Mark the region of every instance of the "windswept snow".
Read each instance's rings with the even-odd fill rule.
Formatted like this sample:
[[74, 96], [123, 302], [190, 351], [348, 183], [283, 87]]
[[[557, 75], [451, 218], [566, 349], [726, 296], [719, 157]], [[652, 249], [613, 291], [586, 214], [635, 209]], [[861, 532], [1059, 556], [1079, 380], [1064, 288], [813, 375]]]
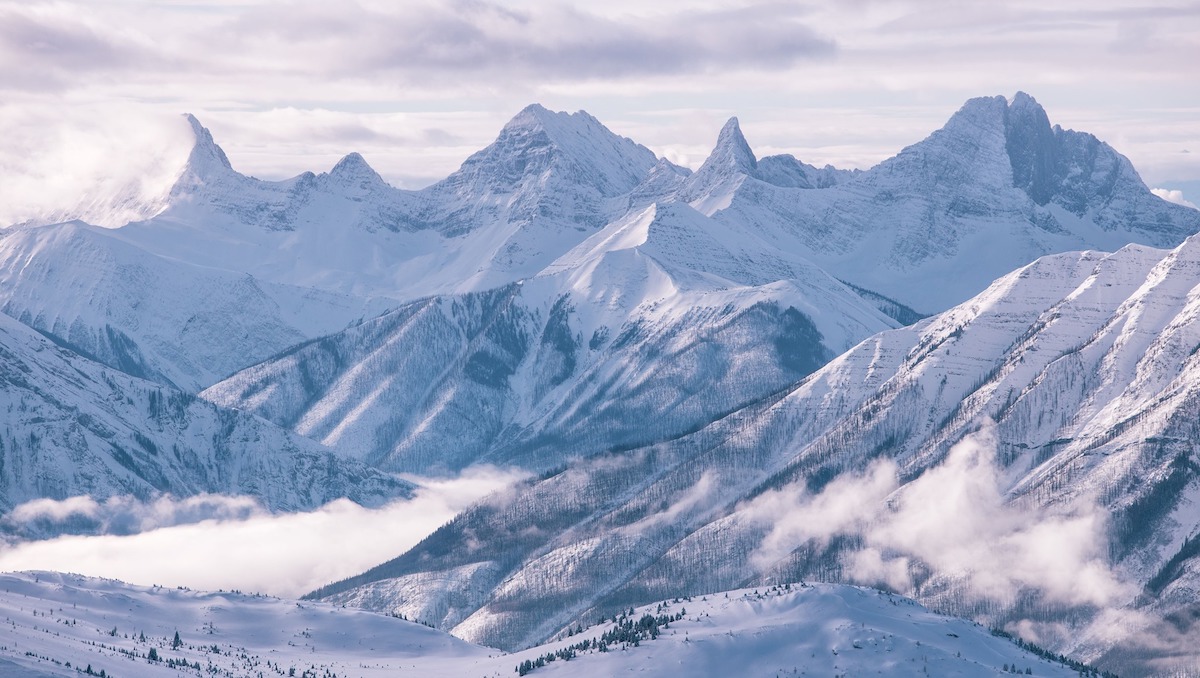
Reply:
[[[656, 627], [657, 638], [631, 643], [611, 642], [604, 653], [589, 646], [616, 627], [611, 619], [551, 643], [510, 654], [474, 645], [410, 621], [344, 607], [233, 593], [204, 593], [187, 590], [128, 586], [118, 582], [51, 573], [0, 574], [0, 609], [6, 634], [0, 641], [0, 669], [22, 678], [77, 676], [88, 667], [112, 678], [150, 678], [158, 676], [337, 676], [343, 678], [398, 676], [517, 676], [519, 665], [588, 641], [589, 648], [531, 670], [532, 675], [568, 675], [586, 678], [645, 672], [741, 676], [905, 675], [978, 676], [1030, 669], [1035, 676], [1073, 676], [1076, 672], [1032, 654], [970, 622], [937, 615], [904, 598], [869, 589], [827, 585], [795, 585], [731, 591], [700, 598], [670, 600], [634, 610], [627, 618], [636, 623], [647, 615], [671, 620]], [[159, 660], [147, 659], [152, 649]]]

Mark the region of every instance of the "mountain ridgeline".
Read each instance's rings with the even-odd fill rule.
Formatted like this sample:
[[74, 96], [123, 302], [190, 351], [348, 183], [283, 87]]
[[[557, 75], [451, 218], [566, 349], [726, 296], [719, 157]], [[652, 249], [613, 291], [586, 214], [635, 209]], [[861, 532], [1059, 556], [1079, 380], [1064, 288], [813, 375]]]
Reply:
[[[170, 189], [137, 205], [114, 197], [136, 220], [103, 228], [86, 223], [90, 212], [65, 213], [0, 230], [0, 372], [8, 418], [0, 440], [0, 508], [40, 497], [252, 494], [277, 511], [309, 508], [341, 496], [374, 506], [412, 490], [393, 473], [452, 474], [480, 464], [520, 467], [539, 475], [470, 508], [408, 553], [315, 596], [431, 621], [470, 640], [510, 649], [539, 643], [585, 619], [665, 598], [806, 578], [849, 580], [901, 589], [945, 610], [1007, 624], [1068, 625], [1049, 643], [1116, 666], [1131, 659], [1090, 623], [1115, 610], [1154, 620], [1181, 618], [1192, 606], [1195, 519], [1187, 511], [1198, 490], [1195, 309], [1200, 212], [1153, 196], [1126, 158], [1090, 134], [1059, 128], [1030, 96], [970, 99], [942, 128], [867, 171], [815, 167], [788, 155], [757, 158], [735, 117], [722, 127], [709, 158], [694, 171], [675, 165], [589, 116], [528, 106], [448, 178], [415, 192], [392, 187], [355, 152], [326, 172], [272, 182], [241, 175], [198, 119], [186, 117], [195, 142]], [[901, 520], [931, 479], [969, 471], [1010, 527], [1047, 514], [1049, 531], [1078, 527], [1080, 567], [1094, 573], [1103, 601], [1022, 578], [1003, 601], [977, 589], [979, 567], [913, 547], [863, 526]], [[788, 523], [828, 487], [865, 492], [889, 511], [820, 530]], [[994, 538], [1037, 561], [1036, 532], [1014, 528]]]

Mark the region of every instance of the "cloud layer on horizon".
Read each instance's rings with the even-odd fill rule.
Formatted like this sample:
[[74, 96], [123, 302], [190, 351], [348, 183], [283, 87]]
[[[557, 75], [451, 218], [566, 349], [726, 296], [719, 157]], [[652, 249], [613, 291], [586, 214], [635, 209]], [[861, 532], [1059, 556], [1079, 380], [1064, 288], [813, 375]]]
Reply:
[[[1187, 152], [1200, 136], [1200, 98], [1193, 85], [1200, 72], [1193, 55], [1200, 49], [1200, 6], [1146, 5], [1125, 0], [965, 5], [944, 0], [870, 1], [808, 5], [761, 0], [730, 7], [712, 0], [674, 0], [649, 6], [629, 0], [602, 3], [469, 0], [399, 3], [368, 0], [332, 5], [311, 0], [178, 2], [118, 1], [0, 2], [0, 72], [0, 123], [10, 132], [0, 145], [0, 184], [42, 186], [55, 196], [94, 190], [84, 179], [88, 168], [60, 160], [76, 152], [128, 165], [132, 156], [162, 155], [154, 137], [133, 133], [121, 149], [110, 144], [115, 131], [136, 120], [159, 126], [182, 111], [195, 113], [209, 126], [240, 171], [272, 180], [323, 169], [350, 151], [359, 151], [390, 181], [408, 189], [449, 175], [467, 155], [489, 143], [507, 118], [533, 100], [560, 110], [586, 109], [614, 130], [675, 161], [695, 167], [704, 159], [723, 120], [736, 113], [759, 155], [786, 152], [817, 165], [866, 168], [932, 132], [969, 97], [1029, 91], [1045, 105], [1056, 123], [1095, 133], [1131, 158], [1151, 186], [1200, 182], [1200, 158]], [[0, 195], [10, 207], [29, 190]]]

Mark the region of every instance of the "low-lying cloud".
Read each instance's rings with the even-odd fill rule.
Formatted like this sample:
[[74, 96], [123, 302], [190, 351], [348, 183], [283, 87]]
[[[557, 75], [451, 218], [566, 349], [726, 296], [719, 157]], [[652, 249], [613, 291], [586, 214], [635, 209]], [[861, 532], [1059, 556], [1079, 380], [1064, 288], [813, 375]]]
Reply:
[[1087, 501], [1064, 507], [1021, 506], [1005, 500], [1003, 479], [994, 459], [996, 441], [990, 428], [953, 446], [943, 463], [903, 486], [898, 483], [899, 470], [891, 460], [878, 461], [862, 475], [842, 475], [816, 495], [787, 488], [761, 496], [744, 509], [751, 517], [775, 523], [751, 560], [762, 571], [808, 542], [824, 543], [836, 535], [855, 536], [863, 545], [844, 562], [852, 579], [869, 584], [884, 583], [901, 593], [914, 591], [914, 570], [927, 568], [959, 583], [966, 599], [1011, 604], [1020, 593], [1035, 592], [1044, 602], [1070, 606], [1105, 606], [1127, 598], [1131, 591], [1107, 565], [1107, 511]]
[[164, 497], [145, 503], [126, 497], [99, 502], [83, 496], [59, 502], [40, 500], [22, 505], [5, 517], [10, 526], [24, 522], [90, 520], [117, 533], [20, 542], [0, 548], [0, 571], [53, 570], [113, 578], [136, 584], [251, 591], [289, 597], [299, 596], [322, 585], [348, 577], [403, 553], [474, 501], [523, 477], [520, 472], [477, 467], [452, 480], [411, 479], [422, 485], [412, 499], [400, 500], [377, 509], [368, 509], [342, 498], [311, 512], [273, 515], [245, 497], [204, 496], [180, 500]]

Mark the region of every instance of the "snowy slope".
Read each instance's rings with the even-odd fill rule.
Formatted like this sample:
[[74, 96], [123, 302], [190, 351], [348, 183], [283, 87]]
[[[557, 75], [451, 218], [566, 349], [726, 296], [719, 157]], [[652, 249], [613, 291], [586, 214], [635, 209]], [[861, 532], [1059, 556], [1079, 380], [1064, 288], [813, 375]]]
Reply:
[[[978, 296], [936, 317], [868, 339], [813, 374], [788, 394], [765, 399], [678, 440], [629, 452], [595, 456], [520, 489], [521, 502], [483, 501], [398, 560], [320, 593], [373, 606], [425, 611], [466, 638], [510, 647], [537, 641], [551, 629], [615, 606], [769, 580], [852, 576], [851, 564], [866, 538], [850, 527], [834, 529], [827, 538], [800, 539], [764, 560], [762, 550], [782, 507], [763, 522], [761, 497], [776, 491], [802, 496], [885, 458], [895, 463], [896, 493], [934, 470], [955, 467], [949, 450], [986, 421], [993, 420], [994, 454], [995, 511], [1056, 521], [1093, 504], [1087, 545], [1113, 577], [1133, 588], [1095, 586], [1042, 605], [1036, 578], [1014, 581], [1006, 597], [977, 606], [963, 591], [980, 562], [957, 569], [907, 571], [924, 600], [966, 614], [982, 614], [997, 622], [1075, 619], [1081, 630], [1097, 611], [1092, 596], [1108, 597], [1107, 605], [1164, 617], [1192, 606], [1197, 583], [1192, 536], [1200, 529], [1200, 473], [1193, 454], [1200, 412], [1200, 324], [1200, 241], [1192, 239], [1170, 252], [1132, 245], [1111, 254], [1084, 252], [1046, 257], [1003, 277]], [[1080, 631], [1049, 637], [1063, 648], [1116, 662], [1112, 647], [1137, 629], [1134, 623], [1113, 636], [1096, 637]], [[441, 577], [440, 588], [419, 590], [409, 584]]]
[[[0, 642], [0, 671], [23, 678], [75, 675], [88, 666], [115, 678], [192, 675], [245, 676], [303, 674], [344, 678], [404, 675], [439, 676], [517, 676], [516, 666], [600, 636], [616, 627], [613, 621], [583, 629], [581, 634], [507, 656], [409, 621], [347, 608], [230, 593], [209, 593], [128, 586], [118, 582], [52, 573], [24, 573], [0, 576], [0, 608], [6, 619], [6, 634]], [[572, 660], [555, 659], [529, 675], [610, 676], [628, 672], [679, 671], [686, 675], [911, 675], [972, 676], [1001, 674], [1008, 666], [1040, 676], [1077, 675], [1062, 664], [1046, 661], [969, 622], [932, 614], [909, 600], [868, 589], [826, 585], [733, 591], [700, 599], [670, 601], [634, 610], [630, 620], [651, 616], [671, 619], [653, 639], [639, 640], [638, 645], [613, 643], [609, 651], [577, 650]], [[168, 667], [167, 660], [201, 668]], [[171, 647], [177, 631], [182, 645]], [[145, 658], [153, 648], [158, 662]]]
[[221, 408], [183, 392], [129, 376], [71, 352], [6, 315], [0, 314], [0, 407], [4, 424], [0, 440], [0, 511], [39, 497], [64, 498], [86, 494], [98, 498], [131, 494], [142, 499], [162, 492], [184, 497], [200, 493], [252, 494], [273, 510], [311, 509], [342, 496], [372, 506], [409, 493], [412, 485], [353, 461], [344, 459], [319, 444], [287, 432], [250, 415]]
[[156, 256], [113, 237], [112, 231], [74, 222], [39, 227], [29, 227], [0, 235], [0, 310], [104, 363], [128, 373], [193, 391], [308, 338], [340, 330], [352, 321], [388, 307], [388, 302], [263, 282], [247, 274], [199, 266]]
[[485, 292], [429, 298], [289, 352], [210, 387], [201, 395], [219, 404], [249, 411], [351, 454], [360, 450], [370, 462], [387, 469], [421, 472], [455, 470], [479, 461], [545, 470], [575, 456], [673, 438], [740, 406], [786, 388], [865, 336], [896, 324], [848, 288], [801, 259], [784, 255], [754, 258], [759, 250], [729, 237], [719, 225], [684, 204], [653, 206], [609, 225], [529, 280]]
[[438, 292], [485, 289], [531, 276], [623, 210], [622, 196], [639, 183], [657, 161], [648, 150], [613, 134], [585, 113], [566, 115], [531, 105], [506, 126], [495, 143], [468, 159], [459, 172], [421, 192], [400, 191], [386, 184], [357, 153], [348, 155], [326, 174], [307, 173], [280, 183], [239, 175], [206, 129], [188, 115], [196, 142], [175, 183], [161, 202], [136, 209], [153, 216], [115, 229], [101, 229], [77, 222], [10, 229], [0, 240], [0, 301], [7, 312], [118, 369], [194, 391], [299, 342], [342, 329], [352, 320], [375, 315], [404, 301]]

